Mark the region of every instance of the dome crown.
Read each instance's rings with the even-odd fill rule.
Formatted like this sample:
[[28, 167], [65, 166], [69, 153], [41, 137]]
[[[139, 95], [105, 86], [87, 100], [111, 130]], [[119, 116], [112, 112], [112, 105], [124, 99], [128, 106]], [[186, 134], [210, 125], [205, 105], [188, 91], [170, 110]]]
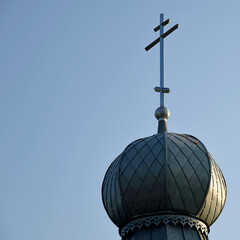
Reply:
[[199, 140], [192, 136], [165, 132], [164, 132], [145, 138], [137, 140], [128, 145], [125, 149], [114, 161], [109, 168], [105, 176], [102, 188], [102, 195], [105, 208], [109, 216], [116, 225], [121, 228], [132, 220], [145, 216], [168, 213], [181, 214], [200, 218], [209, 225], [213, 223], [219, 215], [224, 205], [226, 197], [226, 185], [222, 173], [203, 144]]

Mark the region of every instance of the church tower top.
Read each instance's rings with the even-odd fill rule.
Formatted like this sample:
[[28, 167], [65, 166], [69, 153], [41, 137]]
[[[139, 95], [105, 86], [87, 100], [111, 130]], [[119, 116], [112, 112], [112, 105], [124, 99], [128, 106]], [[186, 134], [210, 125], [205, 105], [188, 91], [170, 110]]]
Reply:
[[160, 93], [160, 105], [155, 114], [159, 122], [158, 133], [151, 136], [139, 139], [129, 144], [117, 158], [112, 163], [106, 172], [102, 186], [102, 198], [105, 209], [108, 215], [115, 225], [119, 228], [119, 232], [123, 240], [197, 240], [207, 240], [210, 226], [214, 223], [220, 214], [225, 204], [227, 191], [225, 180], [220, 169], [205, 146], [200, 140], [193, 136], [186, 134], [171, 133], [167, 131], [167, 126], [166, 122], [170, 114], [169, 110], [164, 106], [164, 94], [169, 92], [170, 90], [164, 87], [163, 60], [163, 39], [180, 26], [178, 24], [166, 32], [163, 32], [163, 27], [171, 21], [168, 19], [164, 21], [163, 14], [160, 14], [160, 25], [154, 29], [160, 31], [160, 37], [145, 48], [148, 50], [160, 41], [160, 69], [162, 69], [160, 76], [160, 87], [156, 87], [155, 90]]

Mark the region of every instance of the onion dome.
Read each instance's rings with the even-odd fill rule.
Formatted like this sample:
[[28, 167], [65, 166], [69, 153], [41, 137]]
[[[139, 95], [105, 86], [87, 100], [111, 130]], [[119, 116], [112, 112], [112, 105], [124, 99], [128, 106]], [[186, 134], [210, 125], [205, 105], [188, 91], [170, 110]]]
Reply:
[[139, 218], [150, 216], [168, 214], [174, 214], [194, 217], [201, 220], [209, 226], [215, 221], [221, 212], [224, 206], [226, 198], [226, 186], [224, 178], [221, 171], [201, 141], [194, 137], [189, 135], [164, 132], [158, 134], [137, 140], [127, 146], [123, 152], [115, 159], [107, 171], [103, 182], [102, 191], [103, 202], [106, 210], [110, 218], [119, 228], [124, 230], [124, 226], [133, 221]]

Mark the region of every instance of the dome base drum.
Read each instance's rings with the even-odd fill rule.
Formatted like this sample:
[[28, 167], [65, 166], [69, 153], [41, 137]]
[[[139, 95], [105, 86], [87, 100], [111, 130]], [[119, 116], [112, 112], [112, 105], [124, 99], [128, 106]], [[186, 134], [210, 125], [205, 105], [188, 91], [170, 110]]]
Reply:
[[166, 225], [171, 224], [177, 226], [175, 225], [189, 226], [190, 228], [194, 228], [199, 232], [207, 237], [208, 237], [209, 229], [207, 225], [203, 222], [196, 218], [191, 217], [187, 216], [174, 214], [175, 215], [169, 214], [162, 214], [164, 215], [159, 215], [144, 217], [134, 220], [122, 228], [119, 232], [121, 237], [125, 238], [126, 237], [131, 234], [135, 231], [139, 229], [148, 228], [161, 225]]

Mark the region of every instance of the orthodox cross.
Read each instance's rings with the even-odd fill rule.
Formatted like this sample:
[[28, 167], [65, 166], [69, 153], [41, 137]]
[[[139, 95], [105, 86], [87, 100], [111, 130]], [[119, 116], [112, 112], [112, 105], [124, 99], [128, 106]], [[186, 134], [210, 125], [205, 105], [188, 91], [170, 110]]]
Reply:
[[170, 91], [170, 89], [164, 87], [164, 38], [168, 36], [170, 34], [180, 26], [179, 24], [174, 25], [173, 27], [164, 33], [164, 26], [166, 26], [169, 22], [170, 24], [170, 19], [168, 19], [164, 21], [164, 14], [160, 14], [160, 25], [153, 29], [156, 33], [159, 29], [160, 31], [160, 37], [158, 38], [146, 47], [145, 50], [147, 51], [151, 49], [153, 47], [159, 42], [160, 42], [160, 87], [156, 87], [154, 88], [156, 92], [160, 92], [160, 107], [164, 107], [164, 93], [169, 93]]

